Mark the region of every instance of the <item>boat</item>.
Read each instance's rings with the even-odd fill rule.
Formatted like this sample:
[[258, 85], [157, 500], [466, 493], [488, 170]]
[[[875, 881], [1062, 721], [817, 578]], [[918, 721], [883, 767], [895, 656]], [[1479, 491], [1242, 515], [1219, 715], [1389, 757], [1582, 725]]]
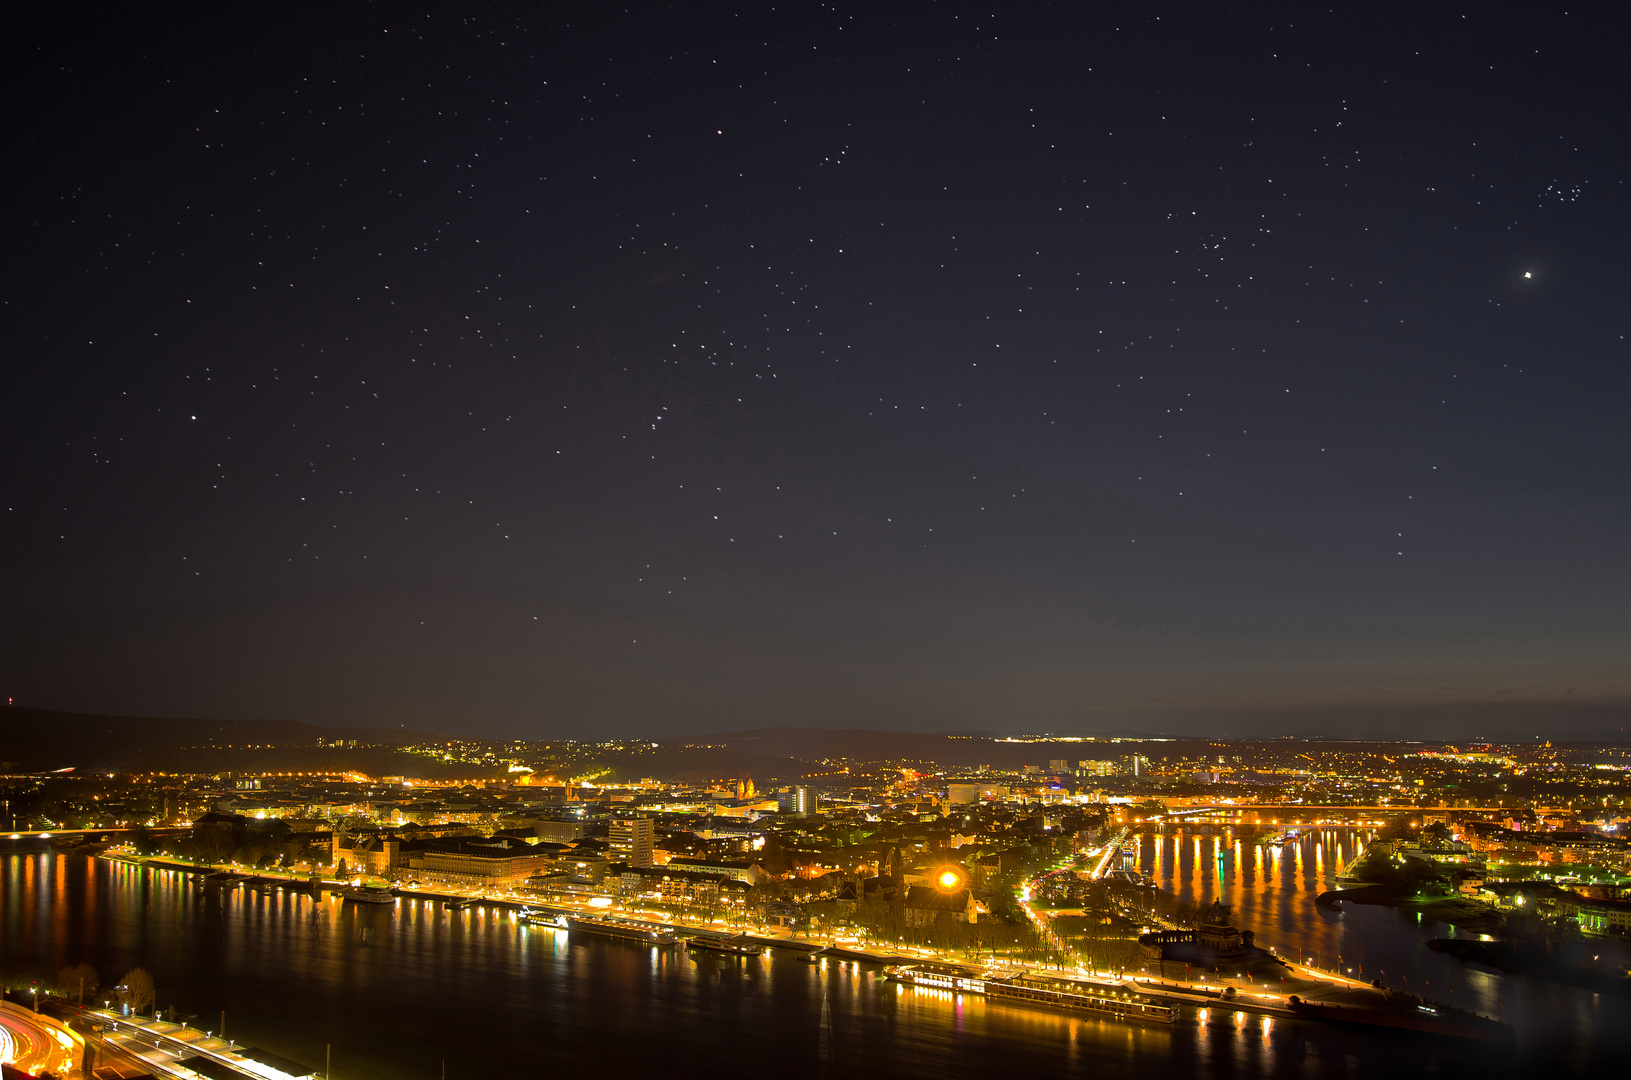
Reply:
[[663, 925], [613, 917], [571, 916], [566, 919], [567, 928], [574, 933], [582, 933], [615, 938], [658, 947], [671, 947], [678, 943], [679, 937], [672, 928]]
[[526, 925], [543, 927], [558, 930], [567, 928], [565, 916], [543, 912], [527, 911], [520, 916], [520, 921]]
[[687, 951], [703, 951], [741, 957], [762, 957], [764, 947], [748, 940], [747, 935], [743, 934], [735, 937], [723, 937], [704, 935], [691, 938], [687, 943]]
[[479, 898], [461, 898], [446, 901], [444, 905], [447, 910], [454, 911], [463, 910], [479, 903]]
[[1029, 971], [1005, 975], [978, 968], [934, 962], [926, 962], [887, 968], [886, 978], [912, 986], [983, 995], [990, 1000], [1043, 1006], [1103, 1015], [1117, 1019], [1175, 1025], [1179, 1018], [1179, 1007], [1120, 984], [1100, 982]]
[[390, 887], [351, 886], [341, 891], [341, 895], [344, 901], [384, 905], [396, 903], [396, 898]]

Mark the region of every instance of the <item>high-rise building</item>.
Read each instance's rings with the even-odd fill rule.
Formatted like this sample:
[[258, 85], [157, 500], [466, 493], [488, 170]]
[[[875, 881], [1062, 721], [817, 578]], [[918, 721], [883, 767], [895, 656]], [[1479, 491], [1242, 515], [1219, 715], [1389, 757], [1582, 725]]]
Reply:
[[1052, 773], [1063, 773], [1067, 771], [1068, 767], [1068, 759], [1049, 759], [1048, 769]]
[[794, 798], [792, 804], [793, 813], [803, 815], [811, 813], [817, 809], [819, 798], [814, 789], [801, 785], [794, 789]]
[[655, 845], [655, 822], [649, 818], [615, 818], [610, 821], [608, 843], [612, 859], [634, 867], [649, 867], [653, 865]]

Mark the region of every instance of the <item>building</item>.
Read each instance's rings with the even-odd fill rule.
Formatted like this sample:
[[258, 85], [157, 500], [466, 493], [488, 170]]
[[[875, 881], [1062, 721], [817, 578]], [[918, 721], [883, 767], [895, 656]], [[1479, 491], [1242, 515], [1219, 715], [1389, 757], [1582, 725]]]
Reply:
[[609, 853], [613, 861], [621, 862], [633, 867], [651, 867], [654, 862], [655, 840], [655, 822], [649, 818], [613, 818], [609, 826]]
[[676, 871], [696, 872], [720, 875], [744, 882], [750, 886], [755, 885], [767, 875], [759, 864], [751, 861], [720, 861], [692, 858], [673, 858], [666, 864], [667, 868]]
[[1228, 905], [1215, 901], [1202, 915], [1198, 925], [1193, 930], [1171, 930], [1146, 933], [1137, 940], [1144, 957], [1151, 960], [1180, 962], [1190, 965], [1216, 969], [1220, 966], [1239, 965], [1264, 958], [1269, 954], [1255, 946], [1253, 932], [1240, 930], [1231, 924]]
[[387, 876], [392, 868], [403, 865], [401, 854], [402, 841], [398, 836], [373, 833], [347, 834], [337, 838], [333, 846], [333, 856], [336, 866], [343, 862], [350, 872]]
[[740, 910], [744, 907], [750, 886], [745, 882], [720, 874], [674, 869], [670, 866], [659, 868], [624, 867], [619, 871], [615, 887], [619, 896], [679, 905], [694, 905], [706, 909]]
[[903, 913], [908, 925], [922, 925], [934, 922], [943, 916], [950, 916], [956, 923], [976, 923], [978, 918], [978, 908], [970, 890], [966, 889], [948, 894], [930, 886], [911, 886], [907, 891]]
[[581, 839], [585, 836], [585, 823], [581, 820], [530, 819], [529, 823], [537, 842], [568, 844]]
[[801, 785], [781, 792], [777, 799], [777, 811], [803, 816], [813, 813], [819, 806], [819, 795], [810, 787]]
[[1595, 934], [1611, 933], [1624, 935], [1631, 932], [1631, 902], [1582, 897], [1576, 901], [1576, 917], [1582, 931]]
[[570, 843], [574, 840], [584, 840], [584, 821], [534, 821], [531, 826], [538, 831], [538, 841], [548, 843]]
[[345, 862], [349, 872], [389, 877], [408, 872], [421, 879], [461, 885], [492, 886], [513, 884], [552, 868], [563, 849], [557, 845], [535, 846], [515, 837], [429, 837], [407, 841], [393, 834], [368, 833], [343, 835], [335, 839], [333, 853], [334, 863]]
[[1009, 787], [976, 780], [959, 779], [948, 782], [946, 801], [947, 805], [961, 805], [977, 803], [986, 798], [994, 799], [1005, 797], [1009, 794]]
[[553, 868], [555, 852], [540, 849], [518, 838], [496, 836], [484, 838], [456, 837], [424, 840], [416, 843], [406, 854], [407, 867], [420, 877], [452, 883], [487, 886], [517, 884], [529, 877]]

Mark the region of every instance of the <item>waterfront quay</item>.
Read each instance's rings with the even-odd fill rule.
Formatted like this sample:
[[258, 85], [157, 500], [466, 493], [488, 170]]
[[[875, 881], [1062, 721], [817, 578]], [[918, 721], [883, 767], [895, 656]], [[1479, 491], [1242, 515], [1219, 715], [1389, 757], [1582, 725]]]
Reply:
[[[1074, 979], [1092, 994], [1135, 994], [1167, 1006], [1191, 1008], [1207, 1019], [1215, 1012], [1261, 1015], [1268, 1018], [1313, 1020], [1378, 1018], [1419, 1007], [1432, 1010], [1445, 1007], [1268, 953], [1276, 982], [1214, 976], [1174, 977], [1163, 963], [1157, 978], [1142, 970], [1101, 970], [1069, 959], [1071, 950], [1033, 900], [1051, 875], [1076, 873], [1090, 883], [1129, 874], [1122, 864], [1136, 851], [1125, 826], [1108, 834], [1103, 840], [1044, 867], [1018, 886], [1014, 902], [1052, 952], [1052, 963], [1025, 963], [1016, 957], [1000, 958], [990, 977], [1001, 979]], [[595, 935], [661, 948], [696, 940], [695, 952], [733, 952], [744, 956], [765, 948], [789, 949], [818, 959], [884, 968], [927, 962], [956, 965], [967, 961], [958, 951], [896, 941], [879, 950], [878, 943], [836, 927], [822, 936], [799, 932], [796, 928], [749, 924], [745, 911], [698, 923], [627, 898], [556, 896], [544, 903], [533, 890], [448, 889], [413, 882], [393, 888], [400, 900], [434, 903], [457, 910], [473, 904], [509, 913], [520, 926], [548, 932]], [[344, 896], [353, 883], [313, 874], [248, 873], [169, 859], [149, 859], [148, 866], [210, 876], [223, 887], [282, 888]], [[1029, 995], [1005, 994], [1013, 1003], [1029, 999], [1034, 1007], [1047, 1007], [1052, 994], [1042, 992]], [[116, 849], [103, 857], [135, 863], [144, 861]], [[1146, 914], [1158, 930], [1174, 926], [1152, 911]], [[1317, 1006], [1343, 1010], [1340, 1014], [1318, 1011]], [[1474, 1021], [1477, 1015], [1446, 1010]], [[963, 886], [960, 877], [948, 886]]]
[[[812, 938], [788, 929], [751, 932], [745, 926], [681, 921], [664, 912], [627, 904], [596, 904], [586, 900], [546, 903], [471, 891], [437, 890], [421, 886], [397, 888], [400, 901], [434, 903], [458, 911], [472, 904], [509, 914], [520, 927], [554, 933], [596, 936], [659, 949], [685, 944], [692, 953], [716, 952], [746, 957], [768, 948], [788, 949], [818, 962], [849, 963], [888, 969], [895, 980], [908, 987], [979, 993], [1012, 1005], [1086, 1010], [1108, 1019], [1138, 1022], [1159, 1014], [1176, 1020], [1179, 1007], [1191, 1010], [1201, 1022], [1231, 1014], [1251, 1014], [1275, 1020], [1376, 1020], [1419, 1007], [1443, 1008], [1407, 995], [1398, 995], [1354, 979], [1273, 956], [1279, 983], [1271, 993], [1265, 984], [1246, 989], [1226, 979], [1155, 977], [1139, 972], [1099, 971], [1080, 964], [1028, 965], [1011, 961], [983, 969], [971, 968], [954, 952], [923, 946], [900, 946], [879, 951], [873, 943], [841, 933]], [[1123, 828], [1102, 843], [1048, 868], [1022, 886], [1020, 905], [1042, 934], [1063, 949], [1046, 916], [1030, 905], [1026, 897], [1039, 890], [1042, 877], [1079, 865], [1091, 880], [1103, 880], [1123, 851], [1129, 834]], [[291, 877], [224, 879], [229, 886], [255, 882], [343, 895], [345, 881]], [[935, 971], [964, 973], [952, 982], [941, 980]], [[1131, 1010], [1118, 1002], [1135, 999], [1146, 1004]], [[159, 860], [157, 869], [183, 869], [181, 865]], [[1459, 1035], [1459, 1030], [1442, 1025], [1436, 1034]]]
[[[694, 1070], [725, 1069], [743, 1054], [784, 1059], [786, 1075], [815, 1077], [818, 1064], [831, 1059], [855, 1076], [908, 1075], [964, 1067], [996, 1075], [1075, 1068], [1130, 1078], [1128, 1048], [1174, 1069], [1226, 1074], [1221, 1065], [1241, 1051], [1292, 1067], [1311, 1045], [1339, 1061], [1353, 1053], [1365, 1068], [1390, 1068], [1408, 1045], [1412, 1061], [1482, 1061], [1456, 1056], [1450, 1040], [1398, 1044], [1337, 1024], [1229, 1009], [1214, 996], [1180, 1004], [1179, 1024], [1131, 1023], [1089, 1012], [889, 982], [886, 963], [932, 962], [955, 952], [846, 943], [782, 928], [748, 936], [767, 945], [759, 957], [649, 946], [524, 922], [520, 907], [490, 902], [452, 910], [446, 902], [405, 895], [390, 905], [348, 903], [335, 893], [320, 901], [304, 890], [216, 886], [180, 874], [116, 862], [34, 855], [0, 858], [0, 967], [41, 977], [65, 964], [87, 962], [111, 978], [139, 963], [151, 969], [162, 1014], [217, 1033], [223, 1008], [234, 1042], [271, 1051], [320, 1073], [332, 1045], [334, 1080], [438, 1080], [441, 1059], [454, 1079], [536, 1063], [552, 1068], [593, 1069], [613, 1040], [620, 1059], [644, 1071], [681, 1058]], [[496, 1026], [531, 1032], [526, 1052], [457, 1034]], [[1077, 969], [1031, 965], [1045, 975], [1082, 978]], [[433, 1026], [402, 1021], [434, 1008]], [[722, 934], [720, 926], [669, 920], [677, 925]], [[1180, 992], [1176, 979], [1143, 991]]]

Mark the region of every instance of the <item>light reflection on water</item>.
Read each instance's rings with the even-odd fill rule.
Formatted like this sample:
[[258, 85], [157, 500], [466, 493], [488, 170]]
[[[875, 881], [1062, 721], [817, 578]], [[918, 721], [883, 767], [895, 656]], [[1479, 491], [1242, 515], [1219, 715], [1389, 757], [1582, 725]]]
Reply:
[[[140, 963], [155, 974], [160, 1002], [211, 1018], [224, 1008], [235, 1036], [308, 1063], [321, 1064], [326, 1042], [335, 1046], [335, 1080], [436, 1077], [445, 1057], [450, 1080], [525, 1067], [540, 1072], [564, 1068], [662, 1074], [731, 1073], [753, 1064], [789, 1077], [1041, 1075], [1080, 1070], [1103, 1076], [1366, 1075], [1454, 1069], [1501, 1073], [1511, 1060], [1486, 1050], [1214, 1010], [1204, 1019], [1189, 1011], [1176, 1027], [1129, 1025], [884, 983], [880, 973], [846, 964], [809, 965], [774, 950], [765, 959], [702, 958], [520, 925], [512, 913], [476, 907], [451, 914], [431, 902], [402, 900], [394, 908], [344, 903], [290, 891], [227, 890], [193, 883], [181, 875], [78, 858], [0, 854], [0, 971], [50, 977], [63, 966], [90, 961], [107, 982]], [[1354, 939], [1352, 925], [1331, 925], [1265, 885], [1272, 880], [1312, 891], [1317, 868], [1334, 868], [1338, 849], [1253, 858], [1241, 847], [1218, 885], [1214, 841], [1178, 843], [1146, 836], [1143, 856], [1198, 899], [1218, 888], [1267, 940], [1289, 946], [1386, 949]], [[1601, 1067], [1604, 1054], [1578, 1043], [1539, 1044], [1549, 1069]], [[1591, 1035], [1603, 1021], [1575, 1017]]]
[[[1599, 992], [1471, 967], [1424, 947], [1429, 939], [1458, 936], [1455, 928], [1404, 909], [1343, 904], [1339, 914], [1315, 905], [1318, 894], [1341, 885], [1334, 879], [1357, 857], [1373, 830], [1348, 827], [1310, 828], [1299, 840], [1280, 849], [1237, 836], [1234, 829], [1214, 825], [1210, 836], [1193, 827], [1138, 836], [1140, 865], [1144, 873], [1188, 903], [1209, 904], [1218, 897], [1231, 906], [1235, 924], [1255, 932], [1259, 946], [1276, 948], [1284, 956], [1342, 969], [1435, 999], [1510, 1021], [1526, 1045], [1581, 1061], [1592, 1051], [1626, 1054], [1626, 1029], [1631, 1022], [1631, 991]], [[1603, 953], [1631, 958], [1623, 940], [1603, 942]]]

